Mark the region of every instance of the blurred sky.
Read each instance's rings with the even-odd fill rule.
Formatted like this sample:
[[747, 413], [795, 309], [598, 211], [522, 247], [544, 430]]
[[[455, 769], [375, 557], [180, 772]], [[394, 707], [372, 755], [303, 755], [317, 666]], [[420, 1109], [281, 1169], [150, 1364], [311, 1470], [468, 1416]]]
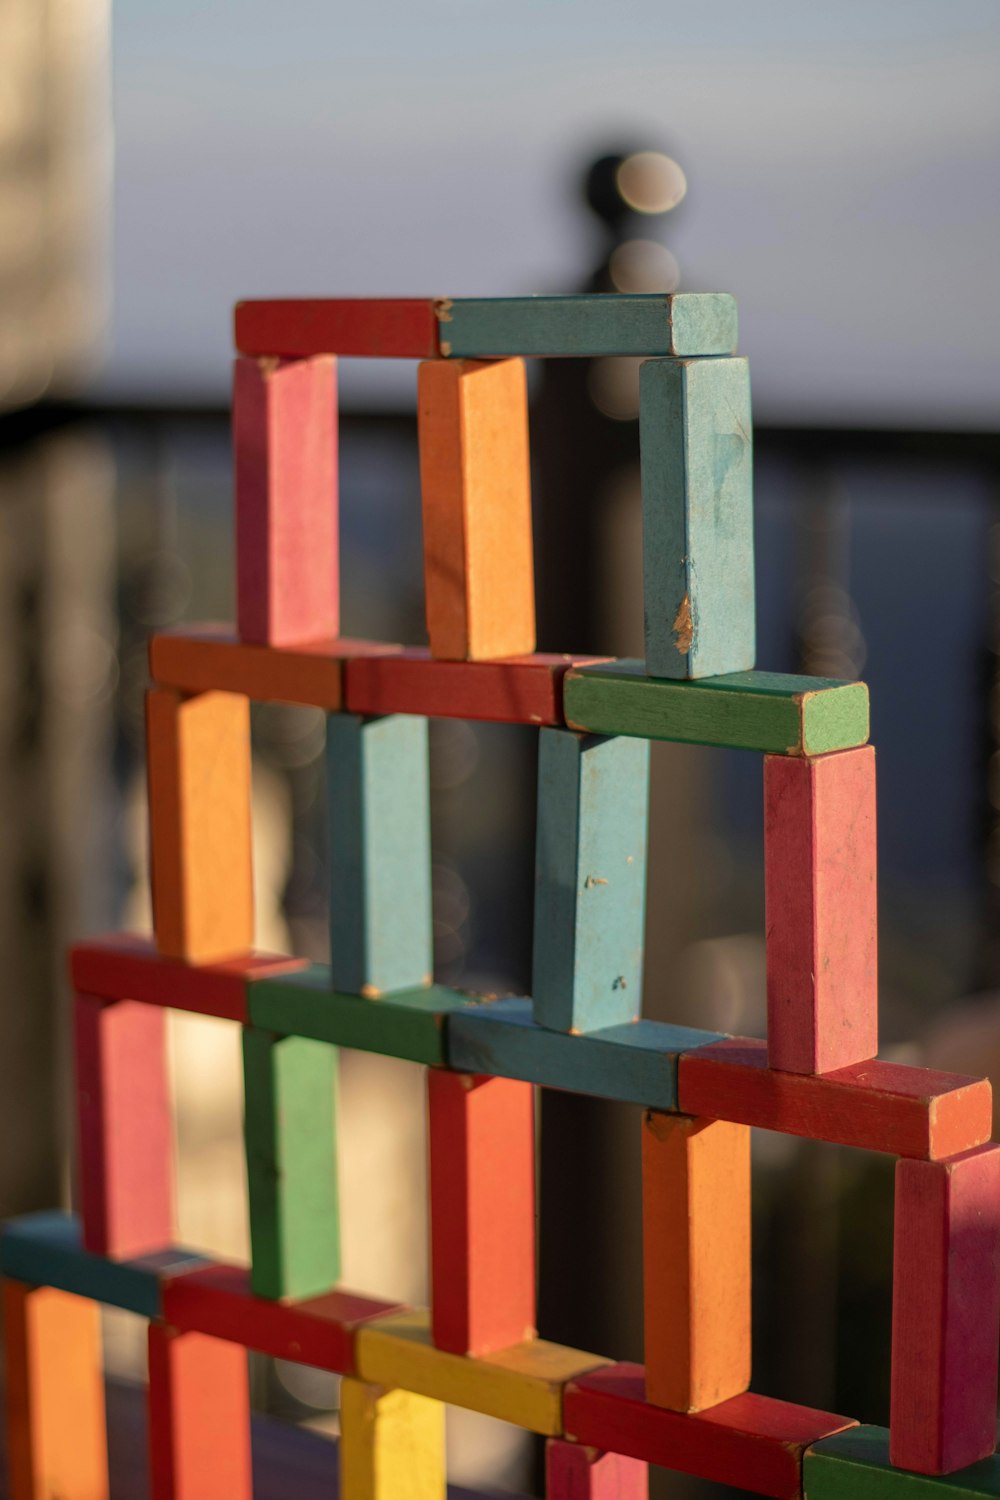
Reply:
[[[996, 0], [753, 0], [614, 0], [372, 0], [365, 6], [303, 0], [114, 0], [116, 208], [113, 330], [101, 389], [124, 399], [224, 397], [228, 381], [229, 307], [239, 295], [497, 294], [572, 290], [600, 243], [576, 195], [579, 165], [615, 142], [667, 147], [688, 171], [691, 192], [664, 234], [681, 263], [686, 289], [730, 289], [741, 299], [742, 351], [752, 356], [756, 415], [776, 420], [993, 428], [1000, 406], [996, 281], [1000, 238], [1000, 3]], [[355, 400], [406, 401], [413, 373], [355, 364], [345, 384]]]

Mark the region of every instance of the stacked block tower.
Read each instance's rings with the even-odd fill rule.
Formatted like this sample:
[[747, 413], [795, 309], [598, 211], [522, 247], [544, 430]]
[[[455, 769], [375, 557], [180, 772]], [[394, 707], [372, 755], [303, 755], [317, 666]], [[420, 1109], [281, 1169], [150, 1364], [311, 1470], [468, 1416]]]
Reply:
[[[236, 308], [235, 414], [237, 625], [176, 629], [153, 638], [147, 721], [154, 935], [86, 941], [73, 949], [79, 1216], [46, 1212], [7, 1224], [2, 1237], [12, 1500], [106, 1500], [108, 1488], [98, 1303], [147, 1317], [152, 1500], [249, 1500], [247, 1349], [340, 1373], [343, 1500], [436, 1500], [444, 1494], [443, 1410], [451, 1402], [546, 1435], [549, 1500], [641, 1500], [652, 1464], [786, 1500], [1000, 1495], [1000, 1461], [994, 1456], [1000, 1299], [1000, 1147], [992, 1145], [990, 1083], [877, 1060], [875, 774], [865, 685], [755, 671], [750, 406], [747, 360], [736, 356], [735, 304], [724, 294], [464, 300], [250, 302]], [[749, 1136], [753, 1126], [897, 1156], [890, 1430], [751, 1393]], [[741, 747], [764, 757], [768, 1038], [749, 1040], [641, 1019], [649, 740]], [[535, 654], [525, 357], [641, 356], [640, 432], [644, 513], [646, 661]], [[427, 721], [436, 716], [516, 722], [538, 728], [538, 804], [532, 998], [480, 1000], [432, 982]], [[642, 1104], [645, 1365], [621, 1364], [535, 1336], [535, 1096], [538, 1085]], [[336, 357], [416, 358], [429, 649], [368, 643], [338, 636]], [[426, 1068], [430, 1171], [430, 1310], [403, 1307], [339, 1286], [336, 1064], [342, 1046], [407, 1058]], [[249, 701], [313, 704], [328, 713], [331, 951], [328, 966], [255, 952], [252, 913]], [[251, 1267], [214, 1263], [175, 1247], [172, 1133], [164, 1044], [166, 1008], [221, 1016], [243, 1029]]]

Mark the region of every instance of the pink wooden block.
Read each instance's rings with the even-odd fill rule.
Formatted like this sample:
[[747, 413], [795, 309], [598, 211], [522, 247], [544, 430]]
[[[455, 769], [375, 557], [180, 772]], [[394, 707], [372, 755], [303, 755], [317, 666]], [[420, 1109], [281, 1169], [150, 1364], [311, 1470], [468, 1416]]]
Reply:
[[896, 1169], [890, 1454], [892, 1464], [926, 1474], [950, 1473], [992, 1453], [995, 1447], [1000, 1327], [1000, 1146], [986, 1145], [941, 1162], [898, 1161]]
[[876, 897], [875, 760], [873, 747], [866, 746], [812, 759], [783, 756], [765, 756], [765, 859], [769, 1065], [802, 1074], [826, 1073], [873, 1057], [877, 1050], [877, 920]]
[[339, 628], [338, 515], [338, 432], [336, 362], [331, 356], [288, 361], [239, 357], [234, 364], [233, 411], [237, 572], [237, 612], [240, 637], [245, 642], [281, 646], [338, 636]]
[[648, 1500], [648, 1466], [645, 1462], [616, 1453], [608, 1453], [553, 1437], [546, 1443], [546, 1500]]
[[84, 1248], [97, 1254], [125, 1259], [169, 1246], [174, 1238], [174, 1175], [172, 1129], [166, 1054], [166, 1011], [130, 1000], [108, 1002], [82, 995], [75, 999], [75, 1045], [80, 1205]]

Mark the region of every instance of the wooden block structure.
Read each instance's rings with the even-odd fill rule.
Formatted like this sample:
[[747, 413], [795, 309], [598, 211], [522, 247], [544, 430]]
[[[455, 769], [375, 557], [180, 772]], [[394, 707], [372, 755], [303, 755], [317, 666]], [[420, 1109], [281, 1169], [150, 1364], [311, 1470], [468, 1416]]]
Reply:
[[[990, 1083], [877, 1059], [875, 776], [866, 685], [755, 669], [748, 366], [736, 356], [735, 303], [723, 294], [517, 298], [291, 299], [239, 304], [235, 385], [237, 623], [171, 629], [152, 640], [147, 726], [154, 936], [93, 938], [73, 948], [79, 1217], [53, 1210], [2, 1226], [11, 1500], [108, 1500], [97, 1303], [148, 1319], [152, 1500], [251, 1495], [247, 1349], [341, 1375], [341, 1500], [443, 1500], [443, 1408], [452, 1403], [546, 1436], [548, 1500], [645, 1500], [650, 1464], [784, 1500], [1000, 1495], [1000, 1461], [993, 1455], [1000, 1317], [1000, 1148], [991, 1146]], [[889, 1433], [750, 1391], [750, 1128], [890, 1153], [897, 1161], [891, 1424]], [[649, 741], [655, 739], [755, 751], [764, 757], [768, 1039], [746, 1039], [641, 1017]], [[644, 357], [640, 443], [644, 504], [645, 662], [535, 652], [525, 357]], [[539, 730], [533, 995], [495, 1000], [433, 983], [427, 720], [438, 716], [515, 723]], [[645, 1366], [618, 1363], [535, 1336], [535, 1181], [534, 1090], [543, 1086], [642, 1106]], [[337, 609], [337, 358], [416, 359], [429, 648], [341, 639]], [[338, 1151], [337, 1048], [383, 1053], [428, 1069], [431, 1307], [428, 1311], [339, 1286]], [[327, 714], [331, 927], [328, 964], [253, 950], [250, 701], [302, 703]], [[164, 1046], [165, 1009], [213, 1015], [242, 1029], [251, 1267], [219, 1264], [174, 1244], [172, 1126]]]

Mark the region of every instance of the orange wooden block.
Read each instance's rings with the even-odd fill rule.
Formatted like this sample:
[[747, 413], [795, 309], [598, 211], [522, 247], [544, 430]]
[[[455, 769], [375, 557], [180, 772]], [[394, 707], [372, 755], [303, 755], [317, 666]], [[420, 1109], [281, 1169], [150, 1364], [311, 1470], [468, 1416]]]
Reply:
[[3, 1290], [6, 1345], [7, 1453], [10, 1500], [108, 1500], [109, 1492], [105, 1405], [101, 1348], [100, 1309], [96, 1303], [49, 1287], [32, 1288], [7, 1279]]
[[247, 1353], [239, 1346], [198, 1333], [184, 1332], [153, 1322], [148, 1329], [150, 1500], [252, 1500], [251, 1441]]
[[523, 361], [512, 359], [494, 362], [428, 361], [419, 367], [418, 404], [427, 622], [431, 653], [438, 658], [484, 660], [532, 653], [535, 645], [534, 587], [526, 382]]
[[699, 1412], [748, 1390], [751, 1372], [750, 1250], [750, 1130], [745, 1126], [648, 1110], [643, 1121], [643, 1207], [646, 1394], [649, 1402], [679, 1412]]
[[147, 694], [147, 758], [150, 811], [150, 845], [154, 926], [159, 950], [166, 956], [204, 963], [240, 954], [254, 946], [251, 835], [251, 767], [249, 704], [245, 697], [214, 691], [187, 698], [171, 690], [155, 689]]

